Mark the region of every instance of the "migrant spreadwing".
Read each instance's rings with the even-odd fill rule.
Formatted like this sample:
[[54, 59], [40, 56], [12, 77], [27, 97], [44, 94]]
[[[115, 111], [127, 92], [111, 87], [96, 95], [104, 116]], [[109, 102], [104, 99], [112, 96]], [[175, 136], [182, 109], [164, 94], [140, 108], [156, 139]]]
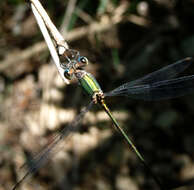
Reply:
[[[71, 77], [75, 76], [78, 80], [82, 87], [88, 94], [92, 99], [88, 106], [82, 111], [68, 127], [63, 129], [48, 146], [31, 161], [32, 164], [25, 175], [16, 185], [14, 189], [29, 175], [37, 171], [46, 161], [58, 143], [68, 136], [70, 132], [76, 130], [77, 125], [83, 117], [91, 108], [93, 104], [99, 104], [109, 116], [113, 123], [116, 128], [135, 152], [140, 160], [146, 167], [148, 170], [148, 166], [145, 161], [143, 157], [132, 142], [127, 135], [120, 126], [117, 121], [112, 114], [109, 109], [105, 102], [105, 98], [112, 96], [125, 96], [137, 99], [143, 99], [148, 101], [157, 100], [168, 99], [185, 95], [194, 91], [194, 75], [180, 77], [178, 78], [172, 78], [181, 72], [191, 65], [193, 59], [189, 58], [184, 59], [179, 61], [154, 72], [132, 82], [126, 83], [107, 93], [103, 93], [98, 83], [94, 77], [89, 73], [83, 70], [76, 68], [73, 73], [68, 73], [69, 71], [65, 70], [65, 75], [69, 75]], [[78, 59], [78, 64], [80, 60], [87, 63], [87, 58], [80, 56]], [[161, 186], [160, 181], [152, 174], [158, 184]]]
[[[105, 99], [112, 96], [123, 96], [150, 101], [162, 100], [163, 99], [168, 99], [185, 95], [194, 91], [194, 75], [186, 76], [175, 78], [176, 76], [190, 66], [192, 62], [192, 58], [186, 58], [163, 68], [154, 72], [134, 81], [126, 83], [107, 93], [103, 93], [103, 92], [95, 78], [89, 73], [84, 70], [83, 71], [83, 67], [88, 64], [87, 58], [79, 55], [77, 51], [68, 49], [68, 45], [66, 43], [62, 45], [57, 44], [58, 46], [63, 47], [63, 51], [61, 53], [59, 48], [55, 56], [61, 55], [59, 59], [59, 56], [56, 64], [60, 74], [63, 74], [62, 78], [66, 80], [68, 79], [70, 80], [74, 77], [78, 80], [81, 86], [86, 93], [90, 96], [92, 100], [89, 104], [74, 120], [74, 121], [61, 131], [48, 146], [30, 161], [30, 164], [23, 164], [27, 169], [27, 171], [23, 177], [16, 183], [13, 189], [15, 189], [29, 176], [38, 170], [48, 159], [52, 154], [59, 143], [69, 135], [70, 135], [72, 131], [76, 131], [78, 125], [81, 120], [84, 116], [91, 108], [93, 104], [99, 104], [108, 115], [112, 121], [114, 125], [117, 130], [124, 138], [128, 144], [134, 151], [140, 160], [143, 164], [149, 171], [152, 176], [159, 185], [161, 189], [165, 189], [158, 178], [153, 174], [149, 167], [146, 163], [143, 157], [129, 138], [112, 114], [105, 102]], [[32, 4], [32, 8], [35, 15], [37, 14], [45, 28], [48, 27], [48, 23], [39, 15], [40, 13], [36, 7], [33, 3], [37, 0], [31, 0]], [[65, 64], [60, 63], [61, 58], [65, 60]]]

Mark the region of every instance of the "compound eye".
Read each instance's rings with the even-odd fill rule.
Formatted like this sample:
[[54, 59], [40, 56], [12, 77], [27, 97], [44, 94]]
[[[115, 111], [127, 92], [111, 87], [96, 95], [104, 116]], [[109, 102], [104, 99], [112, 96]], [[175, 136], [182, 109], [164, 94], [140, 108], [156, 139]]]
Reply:
[[64, 74], [65, 78], [66, 78], [70, 80], [72, 79], [72, 75], [70, 74], [68, 69], [67, 68], [64, 72]]
[[84, 65], [87, 65], [88, 63], [88, 59], [86, 57], [82, 56], [79, 58], [79, 62]]

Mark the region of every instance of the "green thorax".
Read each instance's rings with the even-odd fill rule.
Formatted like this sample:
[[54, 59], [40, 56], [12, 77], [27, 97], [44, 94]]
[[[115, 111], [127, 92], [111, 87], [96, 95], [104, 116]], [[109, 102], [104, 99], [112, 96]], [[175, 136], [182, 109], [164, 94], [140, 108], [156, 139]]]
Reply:
[[102, 92], [102, 91], [98, 83], [94, 77], [89, 73], [88, 73], [85, 71], [78, 71], [76, 74], [76, 76], [80, 83], [83, 89], [91, 96], [95, 95], [93, 94], [97, 92]]

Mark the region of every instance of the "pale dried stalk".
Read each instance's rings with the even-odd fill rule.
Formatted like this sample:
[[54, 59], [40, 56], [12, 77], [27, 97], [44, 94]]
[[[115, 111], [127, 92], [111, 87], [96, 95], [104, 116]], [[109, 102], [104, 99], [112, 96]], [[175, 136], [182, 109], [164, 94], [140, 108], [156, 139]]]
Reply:
[[38, 0], [30, 0], [30, 1], [34, 6], [38, 12], [39, 14], [42, 18], [50, 32], [57, 45], [62, 45], [67, 49], [69, 48], [67, 43], [65, 41], [63, 37], [53, 23], [47, 13]]
[[69, 81], [65, 78], [64, 73], [64, 71], [62, 67], [61, 68], [61, 64], [57, 50], [57, 49], [53, 43], [53, 42], [50, 35], [49, 34], [46, 26], [41, 16], [35, 7], [33, 3], [32, 5], [31, 3], [32, 11], [35, 17], [40, 29], [49, 49], [51, 55], [53, 59], [59, 73], [61, 77], [65, 83], [69, 84]]

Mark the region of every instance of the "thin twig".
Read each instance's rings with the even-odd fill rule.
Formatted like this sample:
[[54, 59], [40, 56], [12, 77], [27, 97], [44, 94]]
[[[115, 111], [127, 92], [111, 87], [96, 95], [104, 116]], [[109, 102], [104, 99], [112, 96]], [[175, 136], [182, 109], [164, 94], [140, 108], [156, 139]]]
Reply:
[[66, 9], [63, 21], [60, 28], [60, 32], [61, 32], [63, 36], [66, 36], [68, 28], [73, 12], [75, 9], [76, 4], [77, 0], [70, 0]]
[[39, 53], [44, 52], [47, 47], [44, 41], [40, 42], [39, 42], [25, 50], [21, 51], [18, 52], [16, 56], [16, 54], [10, 54], [6, 56], [5, 60], [1, 62], [0, 67], [0, 72], [6, 71], [7, 69], [12, 67], [15, 64], [17, 64], [18, 67], [20, 64], [23, 64], [23, 61], [28, 59]]
[[75, 14], [81, 18], [82, 20], [88, 24], [92, 24], [90, 23], [94, 22], [94, 20], [90, 15], [86, 13], [78, 7], [77, 7], [75, 11]]

